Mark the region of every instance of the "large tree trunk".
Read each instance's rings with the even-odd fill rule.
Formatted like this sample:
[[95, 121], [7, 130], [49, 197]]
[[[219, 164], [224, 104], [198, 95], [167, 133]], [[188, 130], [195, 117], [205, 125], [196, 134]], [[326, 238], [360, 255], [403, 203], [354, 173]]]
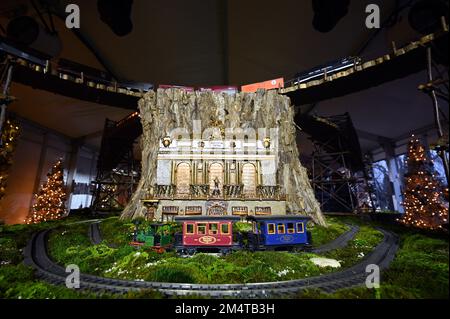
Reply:
[[324, 219], [310, 183], [306, 170], [300, 162], [296, 139], [296, 129], [294, 125], [294, 109], [291, 105], [288, 97], [280, 95], [274, 90], [270, 91], [259, 91], [255, 93], [240, 93], [233, 95], [210, 92], [188, 92], [178, 89], [158, 89], [158, 92], [150, 91], [138, 102], [143, 129], [142, 146], [142, 175], [136, 191], [128, 205], [122, 213], [122, 218], [130, 218], [143, 217], [146, 209], [140, 201], [156, 182], [156, 174], [157, 156], [160, 140], [171, 133], [174, 128], [185, 128], [189, 133], [193, 133], [193, 120], [201, 120], [202, 130], [209, 127], [212, 121], [220, 121], [227, 130], [239, 128], [270, 129], [278, 128], [277, 135], [274, 140], [271, 132], [271, 143], [277, 143], [278, 151], [278, 161], [277, 184], [281, 185], [287, 197], [287, 213], [309, 215], [316, 223], [325, 225]]

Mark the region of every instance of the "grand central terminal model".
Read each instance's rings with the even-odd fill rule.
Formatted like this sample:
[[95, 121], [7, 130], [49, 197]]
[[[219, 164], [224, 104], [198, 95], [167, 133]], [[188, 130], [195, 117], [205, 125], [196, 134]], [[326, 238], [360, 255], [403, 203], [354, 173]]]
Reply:
[[181, 89], [171, 88], [148, 92], [139, 102], [140, 115], [143, 129], [141, 144], [142, 150], [142, 175], [136, 191], [122, 214], [123, 218], [143, 217], [149, 220], [171, 220], [176, 216], [206, 215], [211, 216], [236, 215], [240, 216], [257, 215], [288, 215], [299, 214], [311, 216], [315, 222], [322, 224], [323, 218], [305, 169], [299, 160], [294, 122], [294, 110], [288, 97], [277, 94], [276, 90], [229, 94], [224, 92], [202, 91], [189, 92]]

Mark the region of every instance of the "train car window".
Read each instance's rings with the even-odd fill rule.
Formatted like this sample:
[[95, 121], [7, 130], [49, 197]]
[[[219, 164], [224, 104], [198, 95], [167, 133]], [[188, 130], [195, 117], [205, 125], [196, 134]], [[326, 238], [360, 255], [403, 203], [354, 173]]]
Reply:
[[201, 224], [197, 224], [197, 234], [200, 235], [206, 235], [206, 225], [208, 224], [204, 223], [199, 223]]
[[271, 223], [270, 223], [268, 224], [267, 225], [267, 230], [268, 234], [275, 234], [275, 224]]
[[188, 223], [187, 225], [186, 223], [186, 234], [194, 234], [194, 224], [192, 224]]
[[287, 223], [287, 232], [288, 234], [292, 234], [295, 233], [295, 224], [293, 223]]
[[297, 224], [297, 233], [304, 233], [304, 223], [300, 222], [298, 223]]
[[208, 229], [209, 227], [209, 234], [212, 235], [217, 235], [218, 233], [218, 224], [216, 223], [210, 223]]
[[221, 234], [226, 235], [228, 235], [230, 232], [229, 224], [221, 224]]
[[278, 224], [277, 227], [278, 234], [285, 234], [285, 225], [283, 224]]

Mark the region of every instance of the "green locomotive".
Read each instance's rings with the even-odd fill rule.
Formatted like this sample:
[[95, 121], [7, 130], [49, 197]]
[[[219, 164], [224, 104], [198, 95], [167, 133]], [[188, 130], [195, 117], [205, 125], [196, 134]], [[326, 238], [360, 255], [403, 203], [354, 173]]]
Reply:
[[159, 253], [165, 252], [166, 250], [171, 248], [173, 244], [173, 235], [175, 228], [170, 224], [156, 223], [152, 223], [142, 229], [139, 229], [139, 224], [135, 224], [135, 230], [133, 234], [133, 240], [130, 244], [133, 246], [140, 247], [158, 252]]

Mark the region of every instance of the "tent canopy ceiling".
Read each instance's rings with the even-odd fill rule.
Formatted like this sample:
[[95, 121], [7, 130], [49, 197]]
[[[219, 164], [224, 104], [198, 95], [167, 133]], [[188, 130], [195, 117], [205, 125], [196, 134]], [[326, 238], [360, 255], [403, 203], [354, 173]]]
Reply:
[[[91, 51], [70, 31], [65, 28], [62, 20], [56, 20], [56, 27], [62, 43], [61, 56], [92, 67], [109, 69], [118, 79], [161, 84], [194, 85], [241, 85], [281, 77], [290, 78], [296, 73], [339, 58], [357, 54], [375, 31], [365, 28], [366, 6], [373, 3], [380, 5], [382, 21], [394, 10], [397, 1], [366, 0], [351, 0], [348, 14], [327, 34], [316, 31], [312, 24], [313, 10], [311, 1], [282, 0], [274, 2], [255, 0], [192, 0], [188, 1], [134, 0], [131, 15], [133, 31], [124, 37], [116, 36], [107, 25], [100, 21], [96, 0], [60, 0], [60, 9], [71, 3], [78, 3], [81, 11], [81, 26], [80, 33], [96, 54]], [[380, 146], [375, 140], [366, 138], [371, 135], [394, 138], [405, 135], [415, 129], [433, 124], [433, 115], [429, 99], [417, 90], [417, 86], [427, 80], [423, 72], [372, 89], [319, 103], [312, 111], [318, 115], [332, 115], [349, 112], [358, 131], [367, 133], [365, 138], [360, 136], [363, 152]], [[18, 114], [71, 137], [93, 136], [103, 128], [105, 118], [116, 120], [126, 116], [130, 111], [64, 97], [14, 84], [11, 93], [20, 99], [9, 108]], [[420, 37], [409, 26], [405, 17], [400, 22], [383, 30], [373, 39], [362, 53], [362, 57], [372, 58], [391, 50], [391, 41], [395, 40], [400, 44]], [[21, 3], [29, 5], [29, 1], [5, 1], [0, 4], [0, 22], [4, 28], [10, 17], [2, 12]], [[27, 14], [36, 16], [30, 6]]]

